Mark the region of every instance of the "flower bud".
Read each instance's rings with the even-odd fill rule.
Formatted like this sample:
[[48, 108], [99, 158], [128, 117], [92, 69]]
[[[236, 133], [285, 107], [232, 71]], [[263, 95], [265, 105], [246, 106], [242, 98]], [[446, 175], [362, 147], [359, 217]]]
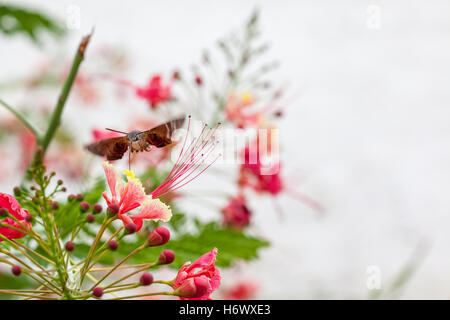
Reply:
[[93, 213], [96, 214], [101, 213], [102, 211], [102, 206], [99, 204], [94, 204], [93, 207]]
[[27, 222], [31, 223], [33, 220], [33, 216], [30, 214], [28, 214], [25, 218], [26, 222]]
[[81, 202], [80, 205], [80, 209], [82, 213], [83, 211], [83, 213], [88, 211], [90, 207], [89, 203], [85, 202]]
[[131, 222], [125, 225], [125, 228], [128, 234], [132, 234], [136, 232], [137, 228], [136, 224], [135, 224]]
[[195, 78], [195, 83], [199, 86], [201, 86], [203, 84], [203, 80], [198, 74]]
[[62, 185], [63, 184], [63, 180], [59, 179], [57, 182], [58, 185]]
[[75, 247], [73, 243], [74, 242], [69, 241], [67, 243], [66, 241], [65, 248], [68, 252], [69, 252], [73, 251]]
[[162, 227], [158, 227], [152, 231], [148, 237], [148, 245], [151, 246], [160, 246], [165, 244], [169, 241], [170, 237], [170, 231], [166, 228]]
[[117, 203], [113, 203], [109, 205], [108, 204], [107, 212], [110, 216], [114, 216], [119, 212], [120, 208], [118, 204]]
[[163, 265], [165, 264], [169, 264], [173, 262], [175, 258], [175, 255], [173, 251], [171, 250], [164, 250], [160, 255], [158, 260], [159, 264]]
[[102, 297], [103, 293], [103, 289], [100, 287], [95, 287], [92, 292], [93, 296], [97, 297], [98, 298]]
[[14, 276], [20, 276], [20, 275], [22, 272], [21, 267], [17, 265], [16, 265], [12, 266], [12, 267], [11, 271]]
[[73, 194], [70, 194], [68, 197], [68, 201], [72, 201], [77, 197]]
[[83, 201], [84, 197], [82, 194], [78, 194], [77, 193], [76, 198], [78, 201]]
[[203, 277], [197, 277], [191, 278], [185, 281], [177, 290], [179, 294], [180, 297], [187, 298], [197, 298], [201, 297], [206, 294], [209, 287], [209, 283], [206, 277], [202, 276]]
[[57, 210], [59, 207], [59, 203], [55, 201], [52, 201], [51, 203], [51, 207], [55, 210]]
[[180, 78], [180, 72], [177, 70], [175, 70], [172, 75], [172, 79], [175, 80], [179, 80]]
[[7, 217], [8, 215], [8, 210], [4, 208], [0, 208], [0, 217]]
[[119, 244], [116, 240], [112, 240], [108, 242], [109, 249], [112, 251], [118, 250], [117, 249]]
[[19, 196], [21, 195], [21, 191], [20, 187], [16, 186], [17, 187], [14, 187], [13, 191], [15, 196]]
[[92, 214], [87, 214], [86, 217], [86, 222], [91, 223], [93, 223], [95, 220], [95, 216]]
[[141, 285], [146, 286], [147, 286], [153, 283], [153, 275], [147, 272], [145, 272], [141, 275], [140, 280]]

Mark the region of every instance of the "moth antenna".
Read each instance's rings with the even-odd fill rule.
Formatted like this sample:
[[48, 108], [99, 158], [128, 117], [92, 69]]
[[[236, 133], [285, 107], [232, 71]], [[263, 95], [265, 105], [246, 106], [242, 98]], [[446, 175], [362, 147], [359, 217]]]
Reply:
[[128, 133], [120, 131], [108, 128], [105, 128], [105, 130], [106, 130], [119, 133], [127, 135], [126, 134]]

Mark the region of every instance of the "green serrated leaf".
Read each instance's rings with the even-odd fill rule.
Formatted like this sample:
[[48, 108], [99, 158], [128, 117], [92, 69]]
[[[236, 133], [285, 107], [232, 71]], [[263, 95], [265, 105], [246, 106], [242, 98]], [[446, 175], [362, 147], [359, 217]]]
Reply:
[[[156, 261], [160, 253], [164, 250], [169, 249], [174, 251], [176, 256], [175, 261], [169, 266], [176, 269], [182, 266], [185, 262], [189, 261], [193, 262], [202, 255], [216, 247], [219, 253], [218, 253], [216, 265], [222, 267], [229, 267], [236, 261], [240, 259], [247, 261], [252, 260], [258, 257], [258, 250], [269, 245], [267, 241], [251, 236], [245, 234], [241, 231], [227, 228], [222, 228], [218, 223], [214, 222], [203, 224], [198, 221], [197, 224], [199, 228], [197, 232], [178, 235], [176, 239], [171, 239], [167, 244], [161, 247], [147, 248], [136, 254], [129, 259], [128, 263], [147, 263]], [[117, 259], [129, 253], [146, 239], [140, 235], [136, 241], [126, 242], [121, 242], [118, 249], [115, 253]]]

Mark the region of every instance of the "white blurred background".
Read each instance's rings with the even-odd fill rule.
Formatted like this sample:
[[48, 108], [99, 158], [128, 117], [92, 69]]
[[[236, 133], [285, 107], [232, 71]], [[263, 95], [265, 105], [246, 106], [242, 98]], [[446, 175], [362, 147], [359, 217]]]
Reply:
[[[262, 250], [260, 260], [224, 272], [224, 281], [248, 278], [260, 282], [260, 290], [255, 298], [290, 299], [333, 298], [368, 298], [370, 293], [367, 285], [369, 265], [379, 267], [382, 289], [387, 291], [415, 253], [420, 243], [426, 243], [427, 253], [420, 260], [417, 271], [396, 298], [427, 298], [447, 299], [450, 295], [450, 147], [450, 91], [447, 87], [450, 82], [450, 1], [353, 0], [339, 1], [240, 1], [236, 0], [220, 1], [102, 1], [19, 1], [38, 9], [44, 9], [56, 17], [64, 19], [70, 6], [80, 7], [81, 28], [72, 31], [63, 44], [50, 41], [42, 50], [19, 38], [0, 39], [0, 79], [28, 74], [45, 55], [59, 53], [70, 58], [80, 38], [95, 26], [95, 33], [87, 54], [86, 64], [90, 63], [88, 53], [103, 44], [121, 45], [130, 53], [133, 65], [132, 79], [143, 84], [154, 72], [171, 72], [174, 67], [189, 68], [192, 62], [198, 60], [203, 49], [213, 47], [218, 38], [241, 26], [255, 7], [260, 7], [262, 36], [273, 45], [267, 56], [281, 61], [281, 68], [274, 75], [274, 82], [288, 83], [290, 91], [300, 97], [285, 108], [285, 115], [280, 124], [284, 177], [302, 172], [306, 179], [295, 188], [319, 200], [327, 209], [326, 215], [320, 219], [309, 209], [288, 196], [279, 198], [284, 214], [279, 217], [270, 198], [252, 198], [251, 205], [255, 211], [253, 232], [268, 238], [271, 248]], [[91, 127], [119, 124], [121, 120], [116, 117], [98, 119], [88, 110], [71, 109], [69, 103], [65, 117], [79, 127], [80, 136], [89, 139]], [[137, 100], [135, 106], [114, 106], [115, 110], [146, 110], [147, 106]], [[26, 93], [1, 97], [13, 104]], [[1, 181], [1, 191], [9, 188], [14, 181]], [[201, 215], [198, 205], [191, 209]]]

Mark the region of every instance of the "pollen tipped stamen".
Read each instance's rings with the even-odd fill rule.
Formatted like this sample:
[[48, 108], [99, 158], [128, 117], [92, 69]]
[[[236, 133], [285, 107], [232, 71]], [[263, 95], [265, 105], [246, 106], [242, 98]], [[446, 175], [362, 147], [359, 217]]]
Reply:
[[163, 195], [176, 190], [180, 188], [189, 183], [195, 179], [201, 174], [205, 171], [213, 164], [217, 161], [217, 159], [221, 157], [221, 154], [219, 154], [209, 165], [202, 170], [195, 176], [189, 180], [187, 181], [183, 184], [174, 188], [171, 188], [166, 192], [161, 195]]
[[[213, 145], [211, 149], [210, 147], [210, 151], [207, 157], [204, 158], [201, 162], [197, 162], [193, 163], [187, 168], [183, 171], [183, 174], [189, 171], [191, 171], [189, 173], [180, 180], [173, 184], [169, 186], [169, 188], [165, 193], [172, 191], [179, 188], [178, 186], [185, 180], [189, 177], [195, 172], [196, 172], [199, 167], [204, 164], [206, 159], [207, 159], [214, 148], [214, 146]], [[190, 169], [195, 166], [196, 167], [192, 170], [190, 170]]]
[[[191, 141], [185, 150], [186, 138], [179, 156], [173, 168], [161, 185], [152, 192], [152, 197], [156, 198], [180, 188], [197, 177], [218, 159], [218, 157], [205, 168], [198, 173], [198, 169], [205, 164], [205, 160], [209, 158], [216, 146], [214, 136], [220, 125], [219, 123], [215, 128], [207, 129], [206, 124], [203, 128], [199, 136]], [[192, 179], [190, 177], [197, 172], [197, 173]], [[189, 178], [188, 182], [184, 182]]]

